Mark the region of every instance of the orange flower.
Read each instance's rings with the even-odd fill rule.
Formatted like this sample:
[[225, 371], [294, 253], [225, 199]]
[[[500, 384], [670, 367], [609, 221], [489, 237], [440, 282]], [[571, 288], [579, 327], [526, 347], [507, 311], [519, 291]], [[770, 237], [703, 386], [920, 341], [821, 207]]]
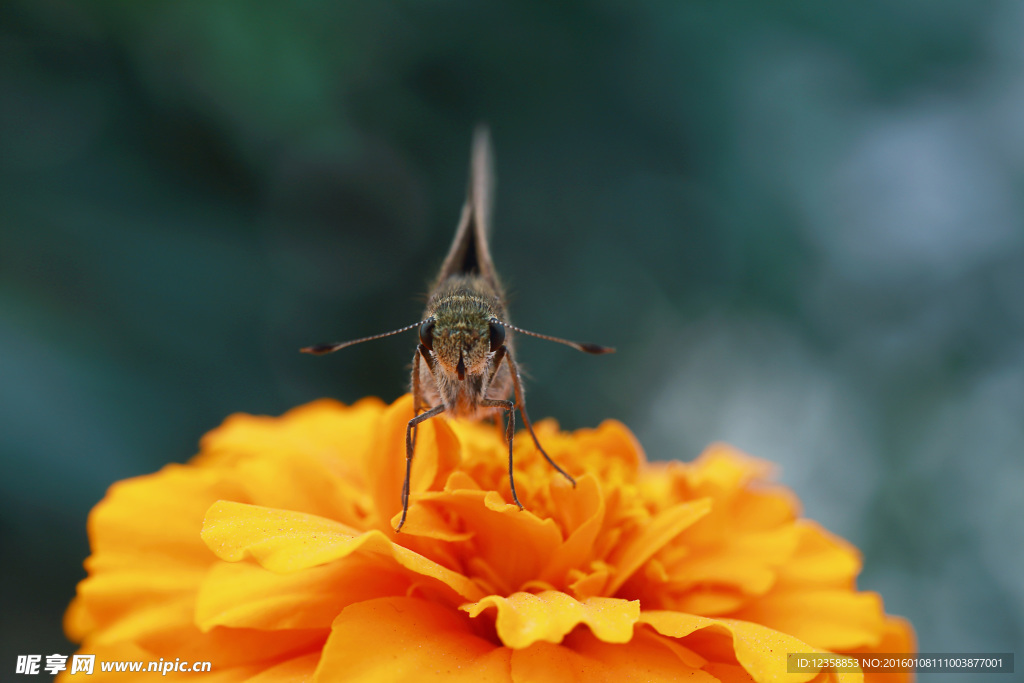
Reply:
[[593, 430], [563, 433], [550, 420], [537, 425], [538, 436], [552, 456], [578, 479], [575, 489], [552, 471], [528, 438], [516, 439], [517, 487], [526, 512], [510, 503], [502, 431], [486, 424], [432, 420], [420, 427], [412, 482], [413, 500], [403, 533], [395, 534], [404, 466], [404, 427], [413, 410], [408, 395], [390, 406], [369, 398], [349, 407], [324, 399], [275, 418], [237, 415], [206, 436], [193, 462], [116, 484], [90, 515], [88, 574], [66, 616], [66, 631], [98, 660], [211, 661], [205, 681], [451, 680], [496, 681], [630, 680], [755, 681], [861, 680], [860, 674], [786, 674], [786, 652], [912, 652], [914, 635], [908, 622], [885, 615], [879, 595], [854, 589], [861, 561], [855, 548], [798, 516], [798, 504], [787, 490], [767, 483], [768, 466], [719, 444], [692, 463], [648, 463], [630, 431], [612, 420]]

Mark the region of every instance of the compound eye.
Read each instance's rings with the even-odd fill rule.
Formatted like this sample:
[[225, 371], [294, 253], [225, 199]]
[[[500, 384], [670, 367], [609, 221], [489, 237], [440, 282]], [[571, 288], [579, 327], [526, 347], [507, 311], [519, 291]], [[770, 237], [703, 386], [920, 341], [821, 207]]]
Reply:
[[432, 316], [423, 322], [419, 329], [419, 337], [422, 345], [429, 350], [432, 350], [433, 337], [433, 333], [435, 325], [435, 321]]
[[505, 339], [505, 327], [497, 320], [492, 318], [489, 323], [490, 350], [492, 353], [497, 351], [504, 343]]

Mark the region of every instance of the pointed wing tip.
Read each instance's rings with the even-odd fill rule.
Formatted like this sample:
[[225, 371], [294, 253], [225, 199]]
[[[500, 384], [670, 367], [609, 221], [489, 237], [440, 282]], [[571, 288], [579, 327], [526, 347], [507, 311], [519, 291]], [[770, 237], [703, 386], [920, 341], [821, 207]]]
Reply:
[[[471, 174], [488, 184], [493, 183], [493, 149], [489, 125], [485, 123], [479, 123], [474, 130], [472, 147]], [[487, 189], [486, 186], [477, 189]]]

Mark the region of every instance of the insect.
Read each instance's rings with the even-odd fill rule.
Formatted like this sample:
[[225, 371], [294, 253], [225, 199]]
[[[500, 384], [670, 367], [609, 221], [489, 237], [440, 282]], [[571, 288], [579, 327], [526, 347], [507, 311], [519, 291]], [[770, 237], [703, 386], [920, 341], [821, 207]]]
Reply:
[[408, 511], [410, 480], [417, 425], [443, 413], [456, 417], [500, 420], [502, 412], [507, 415], [506, 438], [509, 449], [509, 480], [513, 502], [523, 510], [516, 493], [513, 471], [513, 445], [516, 406], [536, 447], [552, 467], [575, 486], [575, 480], [546, 453], [537, 438], [526, 410], [523, 386], [513, 352], [514, 332], [564, 344], [589, 354], [613, 353], [614, 348], [576, 342], [531, 332], [515, 326], [508, 321], [503, 288], [496, 273], [489, 248], [490, 213], [493, 189], [493, 164], [489, 133], [484, 126], [475, 131], [471, 156], [468, 194], [451, 246], [431, 290], [423, 320], [389, 332], [343, 342], [306, 347], [300, 351], [321, 356], [352, 345], [418, 329], [420, 339], [413, 357], [411, 384], [415, 416], [408, 422], [406, 436], [406, 468], [402, 494], [402, 513], [396, 532], [404, 525]]

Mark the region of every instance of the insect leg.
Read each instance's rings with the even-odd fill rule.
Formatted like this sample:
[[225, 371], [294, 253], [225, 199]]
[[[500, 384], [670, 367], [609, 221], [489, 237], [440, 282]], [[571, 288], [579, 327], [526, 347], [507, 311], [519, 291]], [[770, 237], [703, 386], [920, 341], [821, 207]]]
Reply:
[[[420, 358], [422, 357], [432, 375], [434, 370], [434, 365], [433, 360], [425, 348], [422, 344], [418, 344], [417, 348], [414, 354], [411, 384], [413, 397], [414, 417], [420, 414], [421, 407], [428, 411], [431, 407], [423, 400], [420, 382]], [[414, 427], [412, 436], [413, 448], [414, 450], [416, 439], [416, 430]]]
[[511, 492], [513, 500], [521, 511], [523, 506], [518, 499], [514, 483], [513, 466], [513, 441], [515, 425], [515, 405], [512, 400], [492, 399], [485, 398], [481, 400], [481, 405], [485, 407], [499, 407], [504, 409], [507, 414], [506, 438], [509, 448], [509, 464], [508, 469]]
[[488, 375], [486, 384], [484, 385], [482, 393], [486, 394], [487, 389], [490, 385], [496, 375], [502, 361], [508, 352], [506, 346], [502, 345], [495, 353], [492, 360], [493, 364], [493, 367], [491, 371]]
[[548, 462], [553, 467], [561, 474], [572, 483], [573, 487], [576, 487], [576, 480], [564, 470], [548, 455], [539, 442], [535, 434], [530, 420], [526, 411], [524, 396], [518, 369], [511, 355], [504, 345], [500, 348], [505, 351], [504, 356], [510, 367], [514, 390], [515, 399], [524, 422], [537, 448]]
[[406, 443], [407, 449], [406, 469], [402, 492], [402, 503], [403, 509], [401, 518], [395, 531], [399, 532], [404, 524], [408, 510], [410, 487], [411, 467], [414, 451], [414, 446], [413, 435], [418, 424], [426, 420], [441, 414], [444, 410], [444, 405], [439, 405], [420, 415], [416, 416], [409, 421], [407, 425]]
[[421, 400], [421, 392], [419, 374], [420, 376], [420, 354], [418, 346], [414, 353], [411, 380], [411, 387], [413, 398], [414, 417], [419, 415]]

